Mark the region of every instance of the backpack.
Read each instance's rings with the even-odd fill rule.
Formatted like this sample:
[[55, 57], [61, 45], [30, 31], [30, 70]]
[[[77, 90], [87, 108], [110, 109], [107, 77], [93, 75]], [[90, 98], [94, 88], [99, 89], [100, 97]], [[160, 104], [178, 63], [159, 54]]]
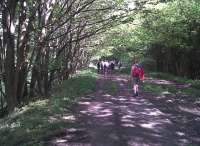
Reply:
[[140, 66], [138, 65], [134, 65], [134, 68], [132, 70], [132, 77], [136, 77], [140, 78], [141, 70], [142, 70]]

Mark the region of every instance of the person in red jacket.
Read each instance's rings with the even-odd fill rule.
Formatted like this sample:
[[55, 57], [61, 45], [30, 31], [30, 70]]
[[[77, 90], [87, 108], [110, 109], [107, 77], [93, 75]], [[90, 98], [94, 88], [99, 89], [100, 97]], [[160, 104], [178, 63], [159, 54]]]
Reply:
[[142, 65], [139, 65], [137, 60], [135, 60], [134, 63], [131, 68], [131, 76], [133, 83], [133, 96], [138, 96], [139, 94], [139, 86], [140, 82], [144, 80], [144, 71], [142, 67], [140, 66]]

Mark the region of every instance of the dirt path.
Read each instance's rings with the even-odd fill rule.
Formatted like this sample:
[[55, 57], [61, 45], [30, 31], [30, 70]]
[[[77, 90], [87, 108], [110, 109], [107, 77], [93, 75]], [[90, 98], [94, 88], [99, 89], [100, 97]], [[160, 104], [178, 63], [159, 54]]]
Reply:
[[[176, 99], [173, 97], [162, 97], [148, 93], [143, 93], [138, 97], [132, 97], [131, 92], [128, 88], [128, 82], [126, 77], [114, 75], [105, 79], [101, 75], [97, 81], [97, 88], [96, 92], [81, 99], [77, 105], [75, 105], [71, 115], [69, 114], [63, 115], [66, 117], [66, 121], [73, 123], [74, 127], [66, 129], [52, 139], [49, 143], [49, 145], [56, 146], [200, 146], [200, 111], [197, 104], [194, 108], [193, 103], [186, 102]], [[116, 84], [118, 89], [116, 93], [111, 94], [104, 89], [112, 83]]]

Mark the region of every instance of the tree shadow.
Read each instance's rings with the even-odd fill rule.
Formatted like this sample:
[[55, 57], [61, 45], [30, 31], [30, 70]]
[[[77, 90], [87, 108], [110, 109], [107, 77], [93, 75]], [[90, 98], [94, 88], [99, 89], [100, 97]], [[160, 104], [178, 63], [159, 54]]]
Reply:
[[73, 121], [73, 127], [66, 129], [63, 135], [51, 137], [48, 143], [54, 146], [125, 146], [197, 146], [200, 144], [199, 121], [199, 116], [182, 109], [178, 105], [166, 101], [170, 100], [166, 97], [160, 98], [150, 93], [144, 93], [138, 97], [131, 97], [130, 91], [127, 91], [127, 80], [113, 77], [109, 79], [119, 84], [119, 91], [117, 95], [111, 95], [103, 91], [99, 92], [106, 83], [102, 79], [98, 85], [97, 92], [88, 96], [84, 97], [76, 104], [72, 110], [73, 116], [77, 119]]

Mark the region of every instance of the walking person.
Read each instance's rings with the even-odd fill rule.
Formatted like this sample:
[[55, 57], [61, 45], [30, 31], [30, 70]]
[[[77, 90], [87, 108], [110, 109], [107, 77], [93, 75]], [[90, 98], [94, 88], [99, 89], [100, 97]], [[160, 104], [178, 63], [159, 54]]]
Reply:
[[122, 66], [122, 64], [120, 60], [118, 63], [118, 67], [119, 71]]
[[108, 73], [109, 65], [108, 61], [107, 60], [103, 62], [105, 63], [103, 64], [104, 66], [104, 76], [106, 77]]
[[100, 73], [101, 63], [99, 60], [97, 63], [97, 72]]
[[104, 62], [103, 61], [104, 60], [100, 61], [100, 73], [103, 74], [104, 74]]
[[144, 80], [144, 71], [141, 65], [139, 65], [138, 60], [135, 60], [131, 68], [131, 72], [130, 74], [132, 79], [133, 85], [133, 96], [138, 96], [139, 94], [139, 84], [142, 83], [140, 82]]

